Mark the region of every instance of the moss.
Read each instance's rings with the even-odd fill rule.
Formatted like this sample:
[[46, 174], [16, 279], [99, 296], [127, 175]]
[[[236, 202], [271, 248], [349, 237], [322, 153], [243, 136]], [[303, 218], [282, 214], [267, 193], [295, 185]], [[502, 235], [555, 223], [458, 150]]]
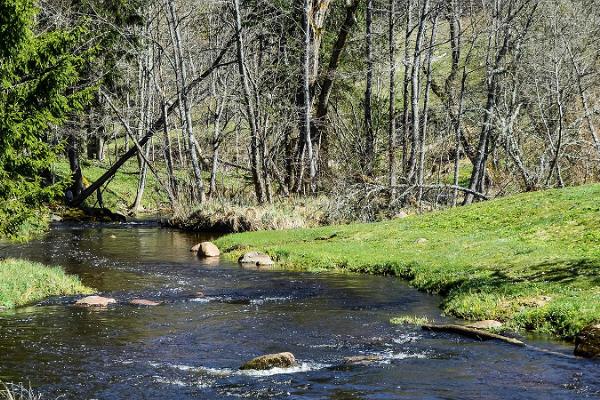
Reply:
[[83, 286], [77, 277], [66, 275], [62, 269], [58, 267], [51, 267], [38, 263], [24, 260], [10, 259], [0, 260], [0, 308], [10, 308], [34, 303], [51, 296], [81, 294], [91, 293], [92, 289]]
[[[584, 325], [600, 320], [600, 184], [522, 194], [454, 209], [373, 224], [359, 224], [270, 232], [251, 232], [225, 236], [216, 242], [221, 249], [250, 248], [267, 252], [285, 266], [311, 270], [340, 269], [364, 273], [393, 274], [406, 279], [416, 288], [445, 296], [442, 306], [445, 312], [467, 319], [498, 319], [515, 328], [547, 332], [571, 339]], [[415, 243], [419, 238], [427, 238], [425, 243]]]

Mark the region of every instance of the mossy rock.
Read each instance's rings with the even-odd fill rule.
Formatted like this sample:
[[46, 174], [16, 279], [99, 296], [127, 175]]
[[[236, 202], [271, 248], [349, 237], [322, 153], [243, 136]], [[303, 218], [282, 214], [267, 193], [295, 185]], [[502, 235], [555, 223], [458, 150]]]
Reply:
[[274, 368], [288, 368], [292, 367], [296, 365], [296, 361], [295, 357], [292, 353], [288, 352], [281, 352], [283, 353], [269, 354], [257, 357], [247, 362], [240, 367], [241, 370], [266, 370]]

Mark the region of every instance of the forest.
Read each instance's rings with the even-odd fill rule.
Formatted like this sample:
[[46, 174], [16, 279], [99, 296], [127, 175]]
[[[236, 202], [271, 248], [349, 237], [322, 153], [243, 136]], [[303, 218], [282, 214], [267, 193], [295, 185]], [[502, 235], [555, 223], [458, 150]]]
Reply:
[[[39, 206], [56, 200], [72, 206], [100, 203], [118, 170], [127, 166], [135, 194], [125, 208], [133, 214], [143, 210], [148, 193], [160, 192], [155, 208], [167, 208], [184, 217], [197, 210], [282, 202], [309, 202], [318, 197], [326, 221], [375, 220], [393, 216], [403, 208], [421, 211], [460, 205], [513, 193], [594, 182], [598, 179], [600, 152], [597, 96], [599, 7], [590, 1], [483, 0], [479, 1], [319, 0], [199, 1], [187, 0], [35, 1], [5, 0], [2, 7], [2, 83], [0, 160], [3, 231], [10, 234]], [[93, 181], [85, 173], [86, 164], [104, 168]]]
[[600, 79], [600, 0], [0, 0], [0, 399], [229, 399], [246, 398], [353, 399], [382, 398], [506, 399], [596, 398], [600, 391]]
[[[182, 225], [189, 224], [194, 214], [218, 226], [216, 214], [229, 215], [270, 203], [281, 209], [304, 210], [305, 221], [298, 224], [383, 220], [408, 210], [419, 212], [462, 205], [515, 193], [596, 182], [600, 175], [599, 105], [597, 101], [600, 9], [594, 1], [476, 0], [255, 0], [251, 1], [137, 0], [3, 0], [1, 8], [2, 45], [0, 120], [0, 197], [3, 234], [10, 235], [39, 221], [39, 213], [49, 204], [103, 206], [119, 176], [127, 176], [129, 196], [119, 200], [121, 211], [133, 214], [166, 209]], [[244, 220], [236, 224], [229, 230], [244, 230]]]

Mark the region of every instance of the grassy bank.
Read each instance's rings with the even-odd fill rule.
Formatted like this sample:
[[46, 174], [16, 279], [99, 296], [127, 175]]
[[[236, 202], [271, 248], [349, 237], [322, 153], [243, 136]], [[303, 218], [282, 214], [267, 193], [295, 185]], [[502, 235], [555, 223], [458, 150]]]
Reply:
[[312, 270], [341, 269], [360, 272], [396, 275], [406, 279], [415, 287], [444, 296], [443, 308], [446, 312], [467, 319], [498, 319], [515, 328], [548, 332], [570, 339], [585, 325], [600, 320], [600, 184], [579, 187], [524, 194], [434, 213], [381, 223], [348, 225], [286, 231], [245, 233], [226, 236], [217, 241], [217, 245], [233, 257], [249, 248], [266, 251], [285, 266]]
[[30, 304], [51, 296], [64, 295], [70, 295], [84, 293], [91, 293], [92, 290], [82, 285], [77, 277], [66, 275], [62, 269], [58, 267], [49, 267], [39, 263], [23, 260], [8, 259], [0, 261], [0, 308], [10, 308]]

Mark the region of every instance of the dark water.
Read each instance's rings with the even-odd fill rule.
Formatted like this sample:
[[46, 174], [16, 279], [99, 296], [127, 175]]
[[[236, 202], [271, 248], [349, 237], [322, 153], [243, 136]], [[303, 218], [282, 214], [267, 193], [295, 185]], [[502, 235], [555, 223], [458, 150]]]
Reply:
[[[420, 293], [393, 278], [358, 275], [315, 274], [244, 269], [233, 263], [200, 261], [187, 250], [202, 237], [149, 226], [124, 225], [120, 226], [57, 227], [43, 240], [2, 250], [2, 254], [23, 257], [64, 266], [68, 271], [79, 275], [85, 283], [115, 298], [121, 303], [105, 311], [93, 311], [67, 306], [73, 299], [52, 299], [37, 306], [0, 313], [0, 381], [29, 383], [50, 399], [62, 394], [67, 399], [184, 399], [249, 398], [350, 399], [572, 399], [600, 397], [600, 363], [557, 356], [494, 342], [483, 343], [451, 335], [423, 332], [415, 328], [389, 325], [389, 317], [401, 314], [423, 315], [443, 322], [438, 310], [439, 298]], [[242, 372], [237, 369], [241, 363], [258, 355], [291, 350], [302, 363], [297, 369], [262, 372]], [[382, 361], [368, 366], [341, 367], [344, 356], [379, 355]], [[165, 304], [152, 308], [138, 308], [124, 304], [133, 297], [163, 300]], [[528, 338], [534, 345], [570, 354], [571, 346]], [[200, 290], [206, 295], [201, 299], [193, 294]]]

